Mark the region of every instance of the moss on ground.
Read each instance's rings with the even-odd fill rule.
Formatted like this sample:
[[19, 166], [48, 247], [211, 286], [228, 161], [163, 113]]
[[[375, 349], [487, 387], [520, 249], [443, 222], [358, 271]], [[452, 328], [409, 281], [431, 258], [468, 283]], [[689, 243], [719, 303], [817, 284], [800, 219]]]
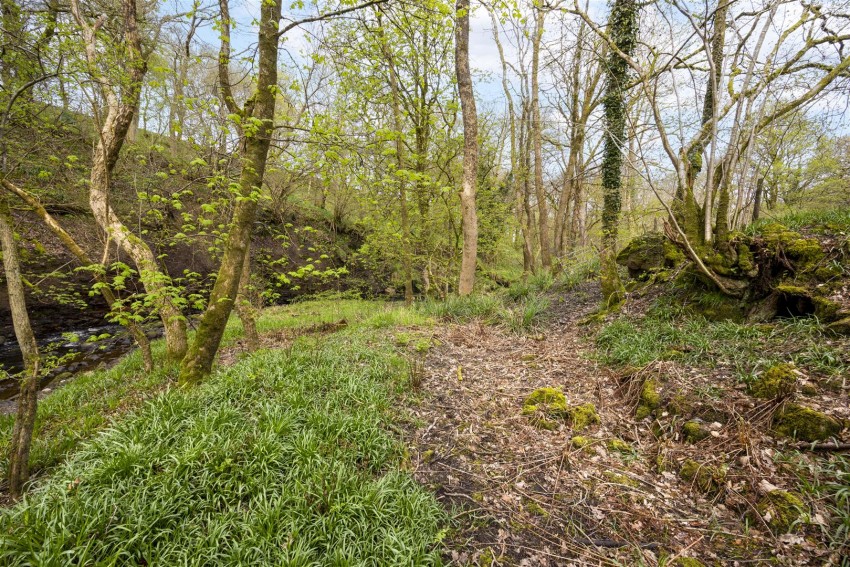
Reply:
[[700, 463], [692, 459], [686, 459], [681, 466], [679, 474], [682, 479], [692, 484], [702, 492], [707, 493], [712, 493], [717, 491], [726, 482], [726, 473], [725, 468], [712, 466]]
[[657, 382], [655, 379], [650, 378], [645, 381], [641, 389], [638, 405], [634, 416], [638, 419], [643, 419], [647, 417], [661, 405], [661, 398]]
[[782, 436], [789, 437], [808, 442], [820, 441], [837, 435], [843, 428], [842, 422], [826, 414], [798, 404], [787, 404], [774, 416], [773, 427], [775, 432]]
[[786, 533], [799, 521], [805, 519], [805, 506], [797, 494], [783, 490], [774, 490], [764, 495], [758, 502], [756, 508], [773, 532]]
[[766, 399], [773, 399], [790, 395], [796, 391], [797, 376], [793, 365], [783, 363], [772, 366], [766, 371], [754, 382], [750, 385], [750, 393], [757, 398]]

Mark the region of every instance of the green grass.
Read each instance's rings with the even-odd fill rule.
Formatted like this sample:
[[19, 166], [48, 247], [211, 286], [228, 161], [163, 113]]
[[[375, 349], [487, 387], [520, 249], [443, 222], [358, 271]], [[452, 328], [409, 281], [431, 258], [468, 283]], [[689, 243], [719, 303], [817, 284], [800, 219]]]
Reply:
[[512, 332], [521, 333], [533, 330], [542, 322], [550, 303], [548, 299], [540, 293], [510, 294], [513, 287], [504, 293], [491, 295], [479, 294], [461, 297], [452, 295], [443, 301], [429, 300], [420, 304], [418, 309], [422, 314], [453, 323], [465, 323], [477, 321], [490, 325], [501, 326]]
[[778, 461], [791, 470], [797, 480], [797, 488], [805, 496], [822, 504], [828, 513], [827, 522], [819, 525], [825, 540], [833, 550], [846, 552], [850, 547], [850, 458], [842, 455], [829, 455], [816, 459], [795, 452], [788, 454], [778, 454]]
[[770, 223], [779, 223], [793, 230], [799, 230], [805, 228], [825, 228], [831, 231], [839, 231], [846, 232], [850, 231], [850, 209], [844, 208], [829, 209], [798, 212], [786, 212], [762, 218], [747, 229], [749, 233], [758, 233], [760, 227]]
[[[69, 452], [124, 414], [136, 408], [157, 393], [173, 385], [177, 375], [177, 365], [165, 362], [165, 347], [163, 341], [153, 341], [152, 348], [157, 367], [153, 373], [145, 374], [138, 351], [131, 353], [110, 369], [87, 372], [76, 377], [39, 402], [31, 458], [31, 470], [36, 477], [62, 462]], [[260, 312], [257, 324], [261, 333], [346, 320], [350, 325], [377, 328], [399, 325], [405, 326], [427, 324], [428, 320], [418, 311], [382, 303], [356, 300], [335, 301], [325, 300], [271, 308]], [[2, 415], [0, 419], [0, 473], [5, 479], [8, 469], [8, 446], [14, 422], [14, 415]], [[231, 344], [242, 335], [241, 321], [234, 317], [229, 321], [223, 340], [224, 347]]]
[[0, 515], [0, 563], [11, 565], [54, 564], [256, 565], [261, 564], [312, 565], [438, 565], [437, 546], [445, 518], [436, 501], [405, 472], [405, 448], [392, 431], [401, 414], [395, 404], [408, 381], [407, 363], [375, 329], [400, 321], [424, 321], [421, 315], [403, 308], [389, 309], [380, 303], [328, 305], [306, 303], [265, 312], [260, 325], [266, 330], [347, 318], [350, 327], [321, 341], [305, 336], [288, 349], [259, 352], [218, 373], [199, 388], [167, 390], [83, 444], [19, 504]]
[[600, 356], [605, 363], [620, 366], [643, 366], [657, 360], [677, 360], [694, 365], [713, 367], [720, 365], [732, 367], [739, 378], [747, 382], [755, 372], [780, 362], [791, 362], [803, 369], [830, 377], [840, 376], [850, 370], [850, 358], [840, 344], [835, 344], [815, 318], [778, 320], [771, 325], [750, 325], [731, 322], [713, 322], [679, 307], [657, 304], [642, 318], [622, 317], [609, 324], [598, 333], [596, 340]]

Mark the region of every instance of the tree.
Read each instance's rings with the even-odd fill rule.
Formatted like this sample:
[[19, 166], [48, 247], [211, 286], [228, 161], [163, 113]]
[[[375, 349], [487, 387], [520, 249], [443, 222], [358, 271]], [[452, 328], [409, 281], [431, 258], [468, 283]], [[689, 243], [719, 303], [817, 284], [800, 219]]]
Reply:
[[[98, 95], [106, 104], [106, 112], [100, 121], [98, 139], [93, 151], [89, 190], [89, 205], [101, 230], [131, 257], [137, 266], [140, 278], [147, 293], [157, 307], [164, 326], [168, 355], [173, 361], [182, 358], [187, 348], [186, 321], [179, 307], [180, 301], [169, 276], [160, 266], [150, 246], [131, 231], [115, 212], [110, 199], [111, 176], [139, 107], [140, 94], [150, 52], [143, 50], [135, 0], [121, 0], [121, 28], [117, 35], [118, 39], [110, 45], [119, 55], [119, 60], [111, 64], [100, 55], [103, 48], [99, 43], [105, 36], [99, 32], [107, 21], [106, 13], [99, 16], [93, 24], [86, 19], [77, 0], [71, 0], [71, 12], [83, 35], [87, 72], [98, 89]], [[93, 103], [94, 115], [99, 114], [97, 105]]]
[[195, 338], [181, 364], [179, 380], [183, 385], [198, 383], [210, 373], [226, 324], [235, 302], [250, 245], [251, 233], [262, 188], [273, 133], [276, 103], [280, 90], [278, 83], [278, 46], [281, 36], [297, 26], [338, 16], [381, 3], [386, 0], [373, 1], [294, 21], [280, 29], [281, 7], [278, 2], [265, 2], [261, 5], [258, 38], [258, 67], [253, 93], [241, 108], [234, 97], [230, 73], [231, 56], [230, 19], [228, 0], [220, 0], [221, 43], [218, 64], [221, 95], [237, 127], [241, 165], [239, 181], [234, 187], [235, 203], [219, 269], [207, 306], [199, 322]]
[[464, 131], [463, 173], [462, 188], [460, 193], [463, 225], [463, 248], [460, 278], [458, 289], [460, 295], [469, 295], [473, 290], [477, 258], [478, 221], [476, 211], [476, 188], [478, 169], [478, 131], [477, 114], [469, 62], [469, 0], [457, 0], [456, 9], [456, 68], [458, 87], [462, 108]]
[[637, 43], [638, 23], [638, 4], [633, 0], [615, 0], [609, 17], [608, 34], [616, 49], [611, 51], [607, 59], [605, 93], [603, 104], [605, 115], [605, 131], [602, 170], [602, 182], [604, 197], [604, 206], [602, 216], [602, 248], [600, 252], [602, 293], [604, 302], [608, 307], [622, 302], [624, 290], [619, 277], [616, 261], [617, 245], [617, 232], [621, 203], [623, 152], [625, 148], [626, 112], [625, 93], [627, 88], [629, 67], [625, 57], [631, 56]]

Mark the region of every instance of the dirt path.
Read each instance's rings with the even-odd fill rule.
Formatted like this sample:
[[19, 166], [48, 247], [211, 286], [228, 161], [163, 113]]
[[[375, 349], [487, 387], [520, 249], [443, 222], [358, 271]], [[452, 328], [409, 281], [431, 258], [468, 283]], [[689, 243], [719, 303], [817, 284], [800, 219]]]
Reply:
[[[495, 327], [472, 324], [443, 327], [435, 334], [438, 344], [427, 357], [422, 387], [427, 399], [414, 411], [422, 424], [411, 440], [416, 479], [431, 488], [455, 516], [455, 529], [447, 536], [448, 558], [458, 565], [656, 565], [662, 556], [698, 558], [706, 564], [732, 564], [732, 558], [765, 559], [771, 555], [783, 560], [783, 543], [744, 530], [740, 513], [699, 493], [679, 478], [675, 464], [667, 470], [659, 456], [666, 448], [652, 433], [650, 420], [634, 420], [634, 407], [618, 389], [619, 379], [592, 359], [592, 346], [578, 322], [596, 307], [599, 293], [591, 285], [553, 301], [549, 320], [538, 335], [518, 336]], [[560, 387], [571, 405], [594, 403], [601, 421], [579, 433], [563, 422], [554, 431], [537, 427], [521, 412], [524, 399], [539, 387]], [[578, 434], [591, 444], [579, 448]], [[784, 557], [788, 564], [802, 564], [792, 557]]]

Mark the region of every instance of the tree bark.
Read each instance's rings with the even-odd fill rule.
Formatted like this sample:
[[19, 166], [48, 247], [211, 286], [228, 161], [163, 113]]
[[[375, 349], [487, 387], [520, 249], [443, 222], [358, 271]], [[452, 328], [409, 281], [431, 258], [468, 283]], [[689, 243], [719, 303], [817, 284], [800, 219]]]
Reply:
[[7, 200], [0, 196], [0, 250], [2, 254], [10, 307], [15, 335], [24, 359], [24, 369], [17, 404], [17, 412], [10, 445], [9, 462], [9, 490], [12, 498], [18, 499], [29, 476], [29, 457], [35, 422], [40, 371], [40, 359], [37, 343], [29, 321], [17, 247], [14, 237], [13, 223]]
[[260, 341], [256, 323], [256, 310], [252, 301], [251, 278], [251, 268], [250, 243], [244, 256], [237, 297], [237, 312], [243, 327], [243, 331], [246, 343], [247, 350], [252, 352], [258, 349]]
[[397, 178], [399, 185], [399, 207], [402, 236], [402, 260], [404, 276], [405, 298], [405, 303], [410, 306], [413, 301], [413, 258], [407, 190], [406, 171], [406, 155], [404, 141], [404, 135], [398, 79], [394, 56], [387, 44], [379, 11], [378, 16], [378, 22], [382, 52], [389, 68], [389, 79], [393, 111], [393, 120], [395, 132], [396, 168]]
[[237, 110], [242, 116], [242, 123], [253, 123], [257, 126], [255, 131], [242, 130], [240, 134], [242, 167], [239, 182], [239, 189], [219, 271], [207, 307], [200, 320], [195, 337], [181, 365], [179, 381], [184, 385], [197, 383], [210, 373], [228, 319], [234, 305], [248, 248], [259, 196], [261, 191], [271, 139], [273, 132], [277, 89], [278, 31], [282, 8], [279, 2], [262, 2], [259, 32], [259, 62], [256, 89], [243, 110], [238, 109], [230, 87], [229, 71], [230, 53], [230, 21], [227, 0], [221, 0], [222, 40], [219, 63], [220, 80], [223, 97], [232, 111]]
[[476, 195], [478, 151], [477, 113], [469, 62], [469, 17], [470, 5], [469, 0], [456, 0], [456, 40], [455, 51], [457, 80], [462, 112], [464, 131], [463, 177], [460, 195], [463, 225], [463, 241], [462, 258], [458, 291], [461, 296], [470, 295], [474, 287], [477, 253], [478, 224], [475, 199]]
[[542, 135], [542, 129], [539, 98], [539, 73], [540, 51], [544, 29], [545, 11], [539, 7], [535, 11], [536, 15], [535, 30], [532, 47], [531, 94], [532, 126], [532, 132], [534, 155], [534, 172], [535, 190], [538, 212], [539, 242], [541, 254], [541, 262], [544, 270], [550, 270], [552, 266], [548, 218], [548, 208], [543, 180]]
[[615, 0], [609, 19], [610, 34], [618, 50], [610, 52], [607, 63], [606, 92], [603, 102], [605, 131], [602, 170], [603, 203], [602, 222], [602, 248], [600, 252], [602, 293], [605, 305], [609, 307], [620, 303], [625, 292], [619, 276], [616, 262], [617, 244], [617, 231], [621, 205], [622, 170], [626, 125], [625, 89], [628, 78], [628, 64], [620, 53], [630, 57], [636, 44], [638, 6], [636, 0]]
[[110, 178], [138, 108], [142, 84], [147, 68], [147, 62], [141, 50], [141, 38], [139, 33], [135, 0], [122, 0], [122, 13], [124, 28], [122, 47], [126, 52], [126, 81], [116, 87], [97, 70], [98, 55], [97, 32], [104, 22], [104, 17], [99, 18], [93, 26], [88, 24], [81, 14], [77, 0], [71, 0], [71, 11], [83, 33], [90, 74], [100, 86], [107, 108], [101, 127], [97, 144], [93, 152], [90, 180], [89, 203], [95, 219], [102, 230], [133, 259], [146, 292], [152, 299], [158, 310], [164, 326], [168, 357], [178, 361], [186, 352], [187, 343], [185, 318], [174, 301], [170, 278], [160, 267], [154, 254], [148, 245], [131, 231], [117, 216], [110, 203]]

